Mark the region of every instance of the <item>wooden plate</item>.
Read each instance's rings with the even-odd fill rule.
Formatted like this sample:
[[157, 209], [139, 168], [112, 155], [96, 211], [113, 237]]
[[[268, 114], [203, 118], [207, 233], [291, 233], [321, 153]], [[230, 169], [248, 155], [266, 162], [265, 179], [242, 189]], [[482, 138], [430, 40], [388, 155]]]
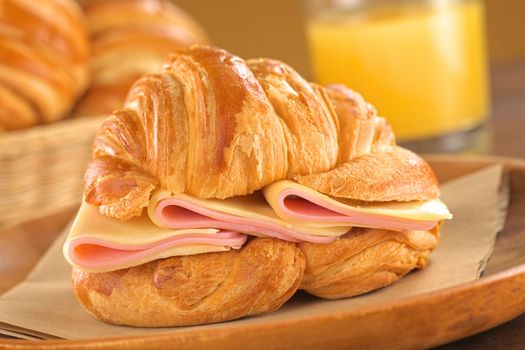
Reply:
[[[389, 303], [377, 304], [344, 310], [322, 317], [304, 317], [300, 319], [260, 325], [240, 325], [235, 327], [183, 331], [171, 334], [72, 341], [60, 340], [33, 342], [0, 338], [0, 346], [9, 349], [29, 348], [48, 349], [78, 348], [83, 349], [141, 349], [147, 346], [157, 349], [173, 349], [183, 347], [187, 349], [205, 349], [330, 348], [383, 348], [396, 349], [432, 347], [459, 339], [492, 328], [525, 312], [525, 207], [525, 161], [513, 159], [481, 157], [434, 156], [427, 157], [442, 181], [447, 180], [497, 162], [503, 163], [510, 174], [511, 198], [505, 228], [498, 238], [493, 255], [481, 280]], [[52, 240], [68, 222], [74, 212], [74, 208], [65, 212], [17, 226], [0, 233], [0, 293], [21, 280]], [[523, 256], [523, 260], [517, 266], [515, 257]], [[514, 256], [513, 263], [509, 263], [508, 256]]]

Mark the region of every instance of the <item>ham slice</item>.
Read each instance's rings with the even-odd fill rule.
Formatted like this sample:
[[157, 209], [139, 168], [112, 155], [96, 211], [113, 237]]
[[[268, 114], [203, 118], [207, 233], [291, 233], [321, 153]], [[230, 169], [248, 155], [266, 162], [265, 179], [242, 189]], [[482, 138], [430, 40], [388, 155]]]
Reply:
[[127, 221], [122, 221], [100, 215], [96, 208], [83, 202], [64, 245], [64, 255], [71, 264], [87, 271], [96, 272], [112, 271], [142, 264], [154, 260], [172, 256], [224, 251], [241, 248], [247, 239], [247, 235], [271, 237], [294, 242], [331, 243], [354, 227], [370, 227], [394, 230], [427, 230], [433, 228], [439, 221], [452, 217], [442, 201], [414, 202], [362, 203], [332, 198], [291, 181], [280, 181], [264, 188], [262, 192], [220, 200], [216, 199], [200, 199], [184, 194], [174, 194], [161, 190], [153, 194], [148, 207], [148, 213]]
[[215, 229], [168, 229], [159, 227], [153, 223], [145, 213], [140, 217], [125, 221], [109, 218], [99, 214], [96, 208], [89, 205], [84, 202], [81, 206], [64, 244], [63, 251], [64, 255], [70, 264], [90, 272], [103, 272], [116, 270], [138, 265], [151, 261], [172, 256], [190, 255], [203, 253], [227, 251], [231, 249], [239, 249], [247, 241], [247, 236], [238, 232], [226, 230], [222, 231]]
[[[222, 231], [213, 235], [205, 234], [187, 234], [173, 237], [156, 242], [141, 245], [125, 244], [109, 242], [101, 239], [89, 238], [81, 238], [73, 240], [69, 246], [67, 254], [70, 258], [73, 265], [82, 267], [87, 270], [94, 271], [100, 271], [114, 268], [116, 266], [129, 266], [141, 264], [148, 261], [151, 261], [150, 257], [155, 256], [156, 258], [178, 255], [190, 255], [189, 252], [196, 253], [203, 252], [197, 247], [201, 245], [217, 246], [221, 247], [225, 246], [238, 249], [246, 242], [247, 236], [236, 232]], [[173, 254], [174, 248], [180, 247], [184, 248], [178, 250], [183, 254]], [[164, 252], [166, 254], [160, 256], [157, 254]]]
[[[257, 211], [255, 207], [245, 209], [249, 216], [234, 215], [225, 211], [235, 211], [235, 207], [231, 205], [233, 200], [225, 201], [221, 211], [215, 210], [201, 204], [204, 201], [182, 194], [178, 194], [172, 197], [155, 200], [157, 194], [150, 205], [155, 208], [149, 211], [151, 219], [160, 226], [175, 229], [202, 228], [212, 228], [222, 230], [229, 230], [257, 236], [273, 237], [294, 242], [330, 243], [336, 240], [335, 236], [324, 236], [312, 234], [308, 232], [301, 232], [301, 228], [279, 220], [275, 217], [267, 216], [271, 209], [264, 215]], [[346, 233], [349, 229], [343, 229], [339, 235]], [[210, 199], [207, 204], [213, 203]], [[309, 231], [305, 227], [303, 231]]]
[[350, 225], [348, 226], [378, 228], [401, 231], [406, 230], [428, 230], [437, 225], [440, 220], [452, 218], [445, 205], [439, 200], [424, 202], [394, 202], [372, 203], [353, 202], [345, 199], [335, 199], [291, 181], [280, 181], [265, 188], [263, 192], [267, 200], [279, 217], [292, 222], [300, 222], [304, 225], [325, 226]]

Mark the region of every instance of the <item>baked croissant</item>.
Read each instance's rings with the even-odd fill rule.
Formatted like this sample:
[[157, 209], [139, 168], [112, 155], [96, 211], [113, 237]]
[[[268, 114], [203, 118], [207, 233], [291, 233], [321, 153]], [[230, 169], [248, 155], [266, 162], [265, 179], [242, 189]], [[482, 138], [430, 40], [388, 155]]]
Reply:
[[188, 15], [174, 5], [168, 0], [82, 0], [81, 4], [88, 19], [93, 45], [93, 53], [91, 62], [92, 72], [92, 83], [88, 91], [75, 110], [75, 116], [91, 116], [106, 115], [117, 109], [122, 107], [127, 93], [132, 84], [145, 73], [157, 71], [160, 66], [165, 55], [170, 52], [197, 43], [207, 43], [207, 38], [202, 28]]
[[[146, 75], [133, 85], [124, 106], [105, 120], [96, 136], [92, 160], [85, 174], [85, 199], [64, 249], [65, 256], [75, 268], [73, 278], [76, 293], [86, 308], [101, 319], [112, 323], [146, 326], [188, 325], [227, 320], [278, 308], [299, 288], [318, 296], [331, 299], [358, 295], [391, 284], [413, 269], [423, 267], [438, 241], [440, 222], [451, 216], [446, 206], [438, 200], [439, 192], [435, 175], [427, 163], [412, 152], [396, 146], [392, 129], [359, 94], [341, 85], [320, 86], [306, 81], [288, 65], [271, 59], [243, 60], [221, 49], [204, 46], [193, 46], [168, 55], [160, 72]], [[213, 244], [213, 253], [201, 254]], [[134, 236], [133, 245], [126, 241], [126, 236]], [[254, 266], [265, 266], [264, 271], [254, 270]], [[92, 238], [89, 233], [99, 230], [98, 236]], [[164, 288], [158, 281], [167, 281]]]
[[[168, 56], [160, 73], [148, 74], [135, 83], [131, 89], [124, 108], [115, 112], [104, 122], [95, 139], [93, 157], [85, 176], [85, 195], [87, 203], [98, 206], [103, 215], [125, 220], [141, 214], [155, 188], [160, 187], [175, 193], [187, 193], [200, 198], [223, 198], [249, 194], [275, 181], [294, 178], [309, 184], [313, 183], [312, 176], [318, 176], [317, 186], [337, 190], [340, 177], [330, 176], [331, 182], [326, 183], [326, 175], [312, 175], [334, 170], [334, 175], [343, 176], [346, 184], [355, 180], [379, 184], [387, 182], [385, 186], [364, 187], [365, 195], [356, 199], [369, 200], [425, 200], [437, 197], [439, 193], [435, 177], [429, 166], [417, 156], [395, 147], [395, 139], [390, 126], [360, 95], [341, 85], [323, 87], [306, 81], [290, 67], [278, 61], [267, 59], [243, 60], [221, 49], [203, 46], [195, 46]], [[398, 176], [410, 171], [410, 182], [403, 193], [392, 192], [384, 199], [384, 187], [395, 187], [398, 182], [406, 182], [407, 177]], [[336, 172], [339, 167], [351, 168], [355, 171]], [[367, 179], [361, 179], [361, 173], [367, 169]], [[396, 160], [394, 171], [388, 164]], [[383, 177], [384, 172], [391, 172], [388, 178]]]
[[0, 4], [0, 131], [26, 128], [41, 123], [49, 123], [65, 117], [72, 107], [79, 95], [83, 93], [88, 83], [89, 59], [89, 43], [85, 19], [76, 3], [71, 0], [3, 0]]

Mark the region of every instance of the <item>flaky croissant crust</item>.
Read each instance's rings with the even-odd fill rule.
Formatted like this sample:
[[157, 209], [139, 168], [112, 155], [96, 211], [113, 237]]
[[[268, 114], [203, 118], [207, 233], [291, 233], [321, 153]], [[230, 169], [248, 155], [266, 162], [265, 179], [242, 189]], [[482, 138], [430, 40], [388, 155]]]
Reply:
[[340, 239], [327, 245], [307, 243], [298, 244], [306, 259], [306, 267], [300, 288], [311, 294], [327, 299], [339, 299], [363, 294], [392, 284], [414, 269], [425, 268], [431, 251], [435, 249], [439, 239], [440, 225], [436, 225], [431, 231], [404, 231], [400, 232], [381, 229], [354, 228]]
[[146, 327], [191, 325], [223, 321], [278, 309], [299, 289], [326, 299], [336, 299], [354, 296], [390, 285], [412, 270], [425, 267], [429, 255], [438, 243], [439, 225], [429, 231], [408, 231], [400, 232], [377, 229], [367, 229], [355, 228], [335, 242], [327, 244], [304, 243], [296, 244], [270, 238], [255, 238], [238, 251], [211, 253], [163, 259], [123, 270], [100, 273], [89, 273], [74, 268], [73, 273], [74, 290], [79, 300], [87, 310], [106, 322]]
[[[396, 147], [393, 132], [384, 118], [378, 117], [374, 108], [357, 93], [341, 85], [321, 86], [308, 82], [290, 67], [279, 61], [260, 58], [245, 61], [221, 49], [205, 46], [194, 46], [168, 56], [160, 73], [146, 75], [133, 85], [123, 109], [114, 112], [103, 124], [96, 137], [92, 161], [85, 175], [85, 200], [98, 207], [103, 214], [123, 220], [140, 214], [152, 191], [158, 186], [176, 193], [184, 192], [201, 198], [224, 198], [251, 193], [275, 181], [329, 172], [340, 167], [352, 167], [356, 176], [362, 173], [361, 168], [373, 163], [375, 167], [370, 181], [376, 185], [362, 190], [367, 200], [382, 200], [382, 169], [390, 169], [390, 158], [385, 151], [397, 155], [396, 170], [389, 173], [402, 175], [409, 170], [413, 187], [406, 187], [401, 195], [393, 190], [388, 200], [423, 200], [438, 197], [437, 181], [430, 167], [416, 155]], [[345, 194], [337, 170], [334, 176], [324, 177], [319, 189], [332, 196], [331, 189], [338, 189], [340, 196]], [[389, 178], [385, 186], [395, 186], [400, 177]], [[355, 161], [364, 156], [372, 159], [366, 162]], [[344, 181], [352, 181], [352, 177], [346, 177]]]
[[155, 261], [135, 267], [106, 273], [89, 273], [73, 268], [73, 284], [76, 295], [85, 308], [104, 321], [117, 324], [152, 327], [190, 325], [218, 322], [234, 319], [249, 315], [276, 310], [294, 294], [300, 284], [305, 266], [304, 256], [295, 244], [272, 238], [254, 238], [239, 251], [235, 250], [227, 252], [201, 254], [192, 256], [174, 257]]

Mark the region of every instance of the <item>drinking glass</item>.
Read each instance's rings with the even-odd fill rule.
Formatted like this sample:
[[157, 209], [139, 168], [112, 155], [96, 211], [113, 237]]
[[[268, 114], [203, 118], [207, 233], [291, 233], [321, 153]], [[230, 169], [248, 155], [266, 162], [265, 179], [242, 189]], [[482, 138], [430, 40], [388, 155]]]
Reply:
[[307, 20], [306, 27], [312, 68], [315, 80], [321, 84], [343, 83], [364, 95], [392, 125], [400, 143], [418, 151], [457, 151], [473, 148], [484, 148], [486, 142], [482, 128], [489, 114], [488, 82], [486, 48], [486, 38], [484, 30], [484, 4], [482, 0], [306, 0]]

